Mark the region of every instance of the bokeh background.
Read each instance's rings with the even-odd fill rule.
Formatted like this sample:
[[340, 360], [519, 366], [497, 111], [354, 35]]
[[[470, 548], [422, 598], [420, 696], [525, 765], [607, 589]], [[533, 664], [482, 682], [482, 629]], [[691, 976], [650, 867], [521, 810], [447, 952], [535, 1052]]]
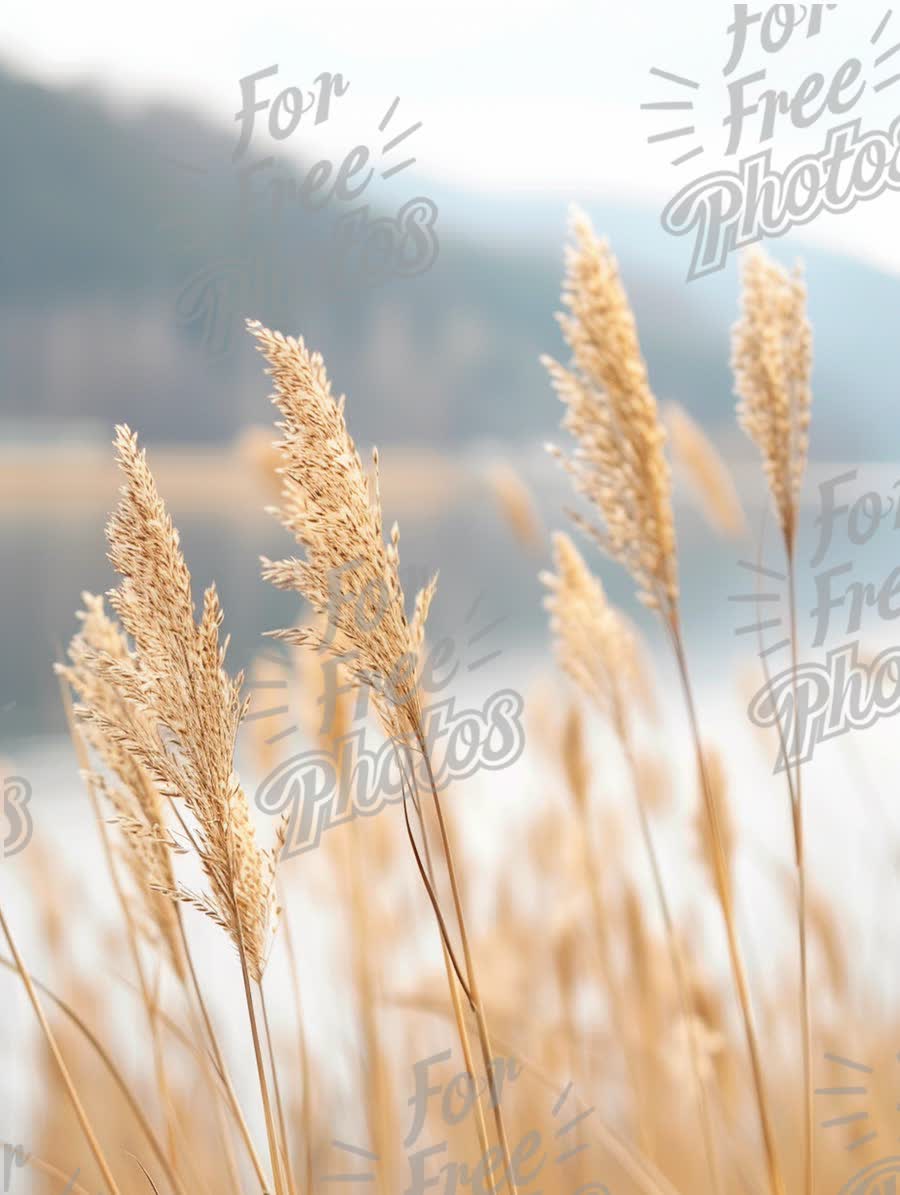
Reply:
[[[463, 634], [475, 603], [497, 657], [489, 669], [460, 682], [479, 693], [500, 682], [528, 690], [549, 660], [538, 570], [547, 563], [546, 532], [564, 523], [568, 485], [544, 450], [558, 436], [559, 411], [538, 356], [562, 351], [556, 322], [568, 204], [579, 202], [618, 253], [658, 398], [680, 402], [710, 435], [732, 468], [748, 517], [748, 535], [733, 543], [711, 532], [679, 476], [675, 476], [687, 636], [712, 733], [747, 732], [743, 669], [754, 645], [734, 633], [747, 614], [728, 599], [753, 588], [739, 561], [777, 556], [772, 529], [760, 548], [764, 489], [754, 451], [735, 428], [728, 334], [738, 310], [737, 258], [709, 277], [686, 282], [691, 246], [662, 230], [661, 207], [689, 179], [723, 164], [728, 8], [716, 0], [491, 4], [339, 1], [315, 7], [270, 1], [243, 7], [169, 0], [129, 7], [86, 0], [66, 7], [6, 6], [0, 19], [0, 699], [0, 750], [8, 768], [29, 778], [36, 829], [72, 827], [78, 782], [52, 666], [72, 632], [80, 593], [111, 586], [102, 529], [118, 488], [110, 447], [113, 425], [124, 420], [140, 433], [178, 524], [197, 585], [219, 584], [236, 666], [252, 666], [264, 632], [296, 617], [294, 604], [259, 580], [258, 556], [284, 553], [285, 538], [263, 509], [270, 499], [268, 386], [242, 322], [248, 315], [305, 338], [323, 353], [361, 449], [380, 446], [387, 522], [399, 520], [408, 574], [441, 569], [434, 632]], [[889, 192], [838, 217], [826, 215], [768, 247], [781, 261], [804, 259], [816, 334], [815, 412], [800, 561], [801, 639], [810, 640], [817, 483], [859, 464], [860, 486], [887, 495], [900, 475], [896, 343], [900, 305], [898, 196]], [[341, 258], [334, 235], [342, 216], [365, 203], [370, 221], [390, 217], [413, 196], [437, 205], [438, 257], [423, 274], [374, 276]], [[750, 45], [745, 69], [771, 67], [773, 86], [795, 86], [812, 69], [829, 76], [854, 52], [871, 67], [883, 4], [847, 1], [827, 12], [818, 38], [795, 40], [777, 59]], [[325, 71], [350, 84], [319, 125], [305, 112], [290, 138], [274, 141], [260, 112], [248, 151], [235, 161], [242, 79], [277, 64], [278, 74], [258, 82], [261, 99], [294, 85], [307, 93]], [[822, 867], [843, 866], [849, 850], [872, 837], [877, 811], [848, 827], [847, 785], [860, 766], [840, 742], [821, 747], [822, 803], [832, 809], [810, 832]], [[654, 66], [698, 81], [693, 122], [707, 155], [676, 169], [672, 143], [649, 141], [667, 122], [640, 105], [673, 97]], [[376, 173], [360, 200], [331, 199], [315, 212], [290, 197], [321, 159], [339, 164], [356, 145], [368, 146]], [[888, 522], [865, 550], [843, 538], [828, 561], [853, 560], [853, 579], [880, 584], [893, 566], [899, 535]], [[510, 471], [531, 493], [540, 535], [530, 548], [518, 538], [498, 493]], [[777, 163], [821, 147], [827, 120], [801, 132], [780, 121], [771, 142]], [[609, 592], [637, 618], [655, 654], [655, 628], [617, 569], [591, 554]], [[888, 128], [900, 103], [891, 86], [865, 96], [863, 127]], [[781, 835], [784, 809], [761, 797], [746, 814]], [[749, 743], [735, 765], [766, 782], [772, 764]], [[867, 611], [861, 633], [889, 643], [893, 624]], [[664, 704], [677, 704], [662, 652], [658, 653]], [[881, 983], [886, 967], [876, 942], [865, 949]], [[866, 732], [868, 744], [889, 741], [890, 726]], [[403, 144], [385, 151], [393, 135], [415, 126]], [[399, 96], [388, 131], [378, 127]]]
[[[347, 392], [351, 427], [363, 450], [378, 442], [387, 476], [389, 514], [402, 522], [406, 564], [443, 574], [436, 618], [451, 620], [486, 589], [514, 643], [543, 633], [535, 561], [517, 550], [491, 496], [490, 465], [507, 460], [533, 490], [546, 526], [558, 525], [565, 491], [542, 446], [557, 435], [558, 410], [537, 357], [561, 349], [555, 322], [568, 203], [582, 203], [619, 254], [658, 397], [678, 400], [713, 436], [752, 505], [760, 495], [753, 454], [734, 426], [727, 334], [737, 311], [736, 258], [721, 272], [686, 284], [691, 245], [660, 228], [661, 206], [685, 182], [724, 161], [726, 15], [715, 2], [673, 6], [647, 1], [621, 9], [601, 4], [517, 5], [515, 19], [500, 5], [371, 6], [342, 2], [311, 12], [272, 2], [248, 12], [163, 2], [128, 12], [90, 0], [49, 20], [22, 7], [2, 16], [0, 250], [0, 535], [3, 556], [0, 743], [60, 731], [62, 722], [49, 662], [68, 635], [81, 589], [106, 587], [102, 524], [115, 496], [109, 444], [114, 423], [127, 420], [150, 446], [199, 579], [221, 584], [238, 662], [246, 662], [262, 629], [274, 624], [280, 601], [257, 578], [256, 557], [284, 542], [260, 510], [266, 499], [252, 473], [261, 441], [246, 432], [270, 422], [267, 387], [241, 321], [248, 314], [304, 337], [324, 353], [337, 389]], [[817, 337], [813, 470], [896, 458], [896, 373], [892, 365], [900, 263], [896, 196], [888, 193], [839, 217], [826, 215], [770, 247], [780, 258], [805, 260]], [[341, 216], [365, 203], [376, 220], [416, 195], [438, 205], [439, 256], [419, 277], [384, 277], [342, 267], [333, 232]], [[869, 62], [882, 6], [866, 2], [829, 11], [817, 39], [799, 33], [777, 58], [749, 42], [745, 69], [769, 66], [773, 85], [793, 88], [813, 68], [829, 77], [850, 52]], [[702, 614], [694, 647], [731, 651], [734, 610], [722, 599], [742, 585], [732, 566], [742, 550], [714, 547], [689, 510], [682, 519], [682, 549], [691, 555], [686, 605]], [[242, 78], [277, 64], [278, 74], [256, 84], [262, 100], [294, 85], [307, 96], [323, 71], [341, 75], [350, 85], [318, 126], [310, 109], [287, 140], [272, 141], [261, 111], [248, 150], [235, 162]], [[322, 158], [338, 164], [361, 143], [378, 169], [360, 201], [332, 199], [317, 212], [283, 197]], [[648, 143], [673, 117], [640, 108], [677, 92], [653, 66], [700, 82], [693, 120], [708, 153], [677, 169], [669, 161], [693, 141]], [[778, 163], [821, 144], [827, 119], [801, 135], [782, 118], [772, 139]], [[876, 94], [869, 88], [863, 127], [887, 127], [896, 107], [891, 86]], [[251, 178], [250, 208], [242, 208], [243, 170], [272, 156]], [[383, 154], [390, 136], [422, 122], [404, 143]], [[625, 601], [629, 587], [608, 568], [613, 594]], [[400, 101], [387, 133], [377, 128], [396, 96]], [[409, 158], [413, 164], [384, 181], [381, 172]]]

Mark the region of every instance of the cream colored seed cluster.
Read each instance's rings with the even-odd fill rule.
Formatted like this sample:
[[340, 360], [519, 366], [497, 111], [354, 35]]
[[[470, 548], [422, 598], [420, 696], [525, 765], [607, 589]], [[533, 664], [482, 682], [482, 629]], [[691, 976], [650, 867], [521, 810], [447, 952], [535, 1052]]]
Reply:
[[737, 837], [729, 801], [727, 777], [721, 756], [717, 750], [709, 745], [702, 750], [710, 798], [716, 813], [716, 827], [714, 831], [704, 810], [702, 792], [695, 819], [696, 832], [700, 847], [700, 856], [713, 883], [716, 884], [716, 850], [714, 835], [718, 835], [725, 864], [725, 880], [730, 894], [732, 889]]
[[309, 352], [302, 340], [287, 338], [251, 320], [248, 325], [268, 363], [275, 388], [273, 400], [280, 410], [281, 503], [272, 512], [305, 550], [304, 559], [264, 560], [264, 576], [278, 587], [301, 593], [325, 620], [322, 628], [300, 628], [278, 632], [291, 643], [307, 644], [341, 658], [357, 683], [369, 685], [387, 735], [406, 739], [420, 728], [421, 712], [417, 681], [418, 659], [436, 578], [417, 595], [413, 618], [408, 621], [399, 573], [399, 531], [395, 523], [387, 544], [383, 534], [377, 454], [373, 454], [375, 486], [371, 487], [344, 419], [344, 399], [334, 399], [321, 355]]
[[543, 572], [542, 579], [549, 591], [545, 599], [560, 667], [598, 708], [621, 732], [626, 716], [626, 697], [637, 685], [636, 645], [625, 621], [609, 603], [601, 583], [590, 571], [571, 539], [562, 532], [553, 535], [554, 572]]
[[108, 629], [104, 641], [76, 647], [76, 661], [114, 694], [114, 702], [86, 702], [80, 717], [124, 755], [128, 753], [157, 790], [160, 801], [174, 799], [190, 817], [184, 828], [209, 883], [209, 892], [195, 893], [179, 885], [169, 874], [154, 876], [153, 887], [172, 899], [196, 906], [225, 930], [245, 957], [250, 975], [259, 981], [264, 970], [274, 912], [274, 872], [277, 852], [259, 848], [250, 818], [247, 798], [233, 770], [235, 739], [247, 705], [240, 697], [242, 677], [231, 678], [224, 669], [224, 650], [219, 641], [222, 613], [214, 586], [205, 592], [200, 622], [196, 622], [189, 575], [178, 537], [135, 436], [125, 427], [117, 428], [117, 458], [125, 480], [119, 506], [108, 525], [110, 559], [122, 582], [109, 598], [134, 646], [133, 654], [120, 643], [112, 652]]
[[806, 292], [799, 269], [790, 274], [760, 251], [749, 254], [745, 260], [743, 274], [742, 314], [733, 334], [733, 362], [740, 425], [758, 447], [771, 494], [789, 553], [793, 550], [797, 521], [797, 504], [807, 461], [811, 407], [812, 331], [806, 312]]
[[97, 765], [89, 769], [85, 779], [108, 803], [122, 835], [122, 856], [135, 884], [137, 909], [144, 915], [135, 919], [145, 936], [163, 946], [177, 975], [184, 977], [184, 961], [175, 912], [171, 900], [163, 894], [176, 886], [172, 855], [179, 849], [167, 830], [163, 796], [127, 746], [129, 741], [152, 730], [152, 720], [145, 707], [123, 698], [120, 686], [104, 678], [113, 663], [118, 673], [130, 675], [129, 685], [134, 691], [142, 688], [138, 664], [119, 625], [106, 613], [102, 597], [84, 593], [84, 609], [78, 615], [82, 627], [69, 644], [69, 663], [56, 668], [71, 687], [79, 702], [75, 712]]
[[596, 237], [586, 216], [577, 213], [573, 220], [574, 244], [567, 251], [567, 273], [562, 298], [567, 311], [558, 318], [573, 356], [571, 370], [546, 357], [544, 361], [558, 395], [567, 408], [563, 425], [577, 441], [576, 452], [564, 462], [579, 492], [590, 501], [602, 518], [604, 530], [594, 532], [606, 550], [628, 569], [639, 588], [642, 600], [672, 617], [678, 598], [676, 551], [671, 504], [669, 468], [664, 453], [665, 436], [640, 350], [635, 322], [611, 249]]
[[671, 440], [673, 458], [676, 468], [681, 465], [711, 525], [727, 536], [738, 537], [746, 531], [746, 519], [736, 490], [728, 469], [715, 447], [702, 429], [678, 403], [666, 404], [664, 418]]

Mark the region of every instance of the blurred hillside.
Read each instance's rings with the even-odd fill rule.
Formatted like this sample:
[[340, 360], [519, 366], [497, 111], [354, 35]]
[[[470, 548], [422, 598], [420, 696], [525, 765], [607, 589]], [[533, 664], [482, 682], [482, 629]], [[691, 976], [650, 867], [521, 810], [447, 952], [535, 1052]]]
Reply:
[[[552, 314], [558, 303], [565, 200], [521, 195], [482, 199], [417, 180], [407, 186], [439, 203], [440, 256], [428, 274], [374, 285], [336, 275], [332, 237], [340, 203], [312, 213], [298, 207], [278, 225], [262, 215], [242, 221], [232, 151], [235, 133], [170, 107], [125, 114], [89, 90], [55, 91], [0, 70], [0, 153], [5, 167], [0, 212], [6, 234], [0, 243], [0, 414], [4, 439], [80, 436], [92, 420], [103, 439], [111, 422], [126, 419], [151, 440], [223, 442], [269, 414], [256, 358], [239, 324], [249, 314], [306, 337], [328, 360], [336, 387], [350, 396], [354, 432], [361, 441], [461, 444], [476, 438], [531, 440], [550, 434], [558, 416], [537, 355], [560, 350]], [[615, 244], [640, 322], [643, 346], [659, 397], [678, 398], [728, 443], [734, 438], [727, 335], [738, 301], [735, 267], [685, 287], [688, 245], [664, 234], [652, 207], [590, 204], [595, 223]], [[891, 352], [899, 283], [866, 266], [805, 249], [817, 338], [816, 456], [893, 457], [898, 445], [875, 426], [895, 405]], [[798, 248], [776, 244], [779, 256]]]

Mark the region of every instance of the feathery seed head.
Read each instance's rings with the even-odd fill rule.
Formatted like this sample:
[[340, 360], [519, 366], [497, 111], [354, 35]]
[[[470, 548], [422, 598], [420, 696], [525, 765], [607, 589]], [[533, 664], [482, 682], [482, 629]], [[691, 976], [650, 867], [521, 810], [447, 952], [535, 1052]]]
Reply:
[[436, 577], [417, 595], [413, 618], [408, 621], [399, 573], [399, 530], [395, 524], [386, 543], [383, 532], [377, 454], [373, 452], [374, 484], [370, 484], [344, 418], [344, 398], [334, 399], [321, 355], [309, 352], [303, 343], [248, 320], [248, 327], [268, 362], [275, 389], [273, 400], [281, 412], [281, 504], [272, 511], [305, 551], [305, 558], [263, 562], [263, 575], [278, 587], [299, 591], [326, 620], [324, 631], [308, 628], [277, 632], [280, 638], [326, 651], [343, 662], [356, 683], [370, 686], [381, 722], [389, 737], [406, 738], [417, 733], [421, 725], [418, 666], [427, 615], [436, 585]]
[[569, 791], [577, 808], [582, 812], [587, 809], [590, 786], [590, 769], [586, 755], [584, 721], [581, 709], [578, 704], [572, 703], [567, 710], [561, 727], [560, 746], [561, 762]]
[[519, 474], [508, 462], [497, 462], [487, 469], [486, 479], [499, 507], [520, 543], [531, 551], [541, 549], [544, 538], [539, 518], [530, 491]]
[[559, 665], [603, 714], [611, 718], [617, 730], [624, 730], [627, 706], [626, 695], [637, 686], [639, 677], [635, 640], [625, 620], [609, 603], [601, 583], [591, 572], [572, 541], [566, 534], [558, 532], [552, 537], [555, 572], [543, 572], [541, 578], [549, 591], [545, 598]]
[[58, 664], [55, 671], [69, 683], [79, 703], [75, 710], [85, 743], [107, 775], [93, 767], [87, 770], [86, 782], [109, 803], [122, 834], [123, 856], [143, 904], [142, 930], [163, 946], [176, 973], [183, 977], [184, 961], [175, 912], [170, 900], [162, 893], [176, 886], [172, 855], [180, 850], [167, 829], [163, 796], [127, 745], [134, 736], [152, 732], [151, 716], [143, 706], [124, 697], [111, 675], [126, 676], [133, 692], [141, 692], [143, 685], [138, 664], [119, 625], [106, 613], [102, 597], [84, 593], [84, 609], [77, 614], [82, 628], [70, 641], [67, 664]]
[[87, 658], [100, 680], [115, 692], [116, 708], [88, 704], [81, 715], [132, 757], [162, 796], [182, 802], [193, 821], [189, 835], [209, 884], [209, 893], [199, 895], [162, 879], [157, 887], [168, 896], [194, 905], [224, 928], [245, 958], [252, 978], [262, 978], [274, 908], [275, 853], [259, 848], [250, 818], [247, 798], [233, 770], [235, 739], [247, 706], [241, 697], [242, 676], [232, 677], [224, 669], [225, 648], [218, 639], [223, 615], [214, 586], [205, 591], [200, 619], [196, 621], [190, 578], [178, 537], [137, 440], [126, 426], [116, 431], [117, 456], [124, 478], [119, 507], [108, 523], [110, 559], [122, 579], [109, 598], [134, 646], [133, 655], [123, 640], [116, 655], [110, 649], [111, 632], [101, 627]]
[[577, 490], [593, 505], [603, 522], [602, 531], [585, 522], [581, 526], [633, 575], [642, 600], [672, 620], [677, 616], [678, 587], [675, 537], [671, 506], [669, 470], [664, 451], [665, 436], [640, 350], [635, 321], [613, 256], [607, 244], [596, 237], [586, 215], [576, 212], [571, 223], [575, 243], [567, 249], [567, 271], [562, 297], [566, 312], [558, 317], [573, 357], [572, 368], [566, 368], [550, 358], [542, 358], [558, 396], [567, 409], [562, 423], [578, 443], [573, 455], [562, 460]]
[[734, 328], [732, 361], [738, 402], [738, 423], [761, 452], [764, 470], [789, 555], [793, 552], [797, 521], [797, 504], [807, 460], [811, 407], [812, 331], [806, 312], [806, 292], [799, 266], [791, 275], [760, 250], [747, 254], [743, 270], [742, 316]]
[[[712, 823], [701, 795], [701, 802], [696, 813], [696, 828], [702, 861], [707, 869], [714, 885], [716, 885], [716, 855], [719, 848], [726, 865], [726, 882], [731, 889], [733, 881], [734, 862], [736, 850], [736, 834], [729, 803], [727, 778], [720, 754], [713, 747], [704, 747], [703, 754], [706, 775], [709, 786], [709, 799], [715, 811], [715, 827]], [[715, 840], [717, 836], [719, 840], [718, 848]]]
[[671, 439], [673, 456], [676, 466], [681, 465], [709, 523], [723, 534], [732, 537], [740, 537], [746, 530], [746, 519], [730, 472], [714, 446], [702, 429], [678, 403], [672, 402], [665, 405], [664, 418]]

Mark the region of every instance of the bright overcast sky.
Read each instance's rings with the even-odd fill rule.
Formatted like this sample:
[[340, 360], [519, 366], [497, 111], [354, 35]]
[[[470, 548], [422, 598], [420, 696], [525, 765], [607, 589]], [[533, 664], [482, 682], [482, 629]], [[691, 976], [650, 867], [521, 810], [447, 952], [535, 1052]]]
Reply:
[[[495, 192], [522, 189], [651, 198], [661, 204], [694, 178], [723, 165], [726, 94], [722, 71], [732, 45], [725, 29], [734, 7], [719, 0], [555, 0], [545, 3], [478, 0], [334, 0], [313, 6], [290, 0], [263, 0], [229, 9], [219, 0], [155, 0], [137, 5], [83, 0], [54, 7], [52, 20], [41, 5], [6, 4], [0, 22], [7, 61], [47, 79], [93, 81], [117, 97], [167, 96], [197, 105], [224, 125], [232, 124], [239, 104], [238, 78], [278, 62], [278, 84], [308, 86], [320, 71], [341, 72], [352, 84], [340, 120], [297, 139], [298, 150], [315, 152], [335, 136], [345, 148], [370, 135], [392, 97], [399, 94], [407, 119], [424, 121], [413, 148], [422, 174], [475, 189]], [[778, 56], [761, 54], [757, 24], [738, 75], [768, 65], [770, 86], [797, 88], [806, 74], [820, 70], [828, 81], [846, 57], [859, 56], [868, 88], [850, 117], [860, 116], [863, 129], [887, 129], [900, 108], [900, 82], [875, 93], [874, 84], [900, 74], [900, 57], [886, 54], [900, 42], [900, 10], [893, 15], [876, 47], [870, 41], [888, 9], [887, 0], [842, 0], [836, 5], [811, 5], [823, 11], [821, 33], [809, 39], [804, 26]], [[899, 196], [889, 192], [840, 216], [822, 215], [803, 234], [810, 240], [848, 250], [900, 273]], [[783, 163], [795, 154], [818, 152], [837, 117], [829, 113], [805, 132], [777, 127], [773, 144]], [[683, 101], [689, 96], [697, 105], [688, 114], [640, 111], [643, 101]], [[697, 134], [648, 145], [647, 137], [690, 121]], [[650, 75], [654, 66], [701, 84], [692, 90]], [[702, 142], [707, 153], [676, 168], [671, 160]], [[760, 148], [749, 131], [744, 153]]]

